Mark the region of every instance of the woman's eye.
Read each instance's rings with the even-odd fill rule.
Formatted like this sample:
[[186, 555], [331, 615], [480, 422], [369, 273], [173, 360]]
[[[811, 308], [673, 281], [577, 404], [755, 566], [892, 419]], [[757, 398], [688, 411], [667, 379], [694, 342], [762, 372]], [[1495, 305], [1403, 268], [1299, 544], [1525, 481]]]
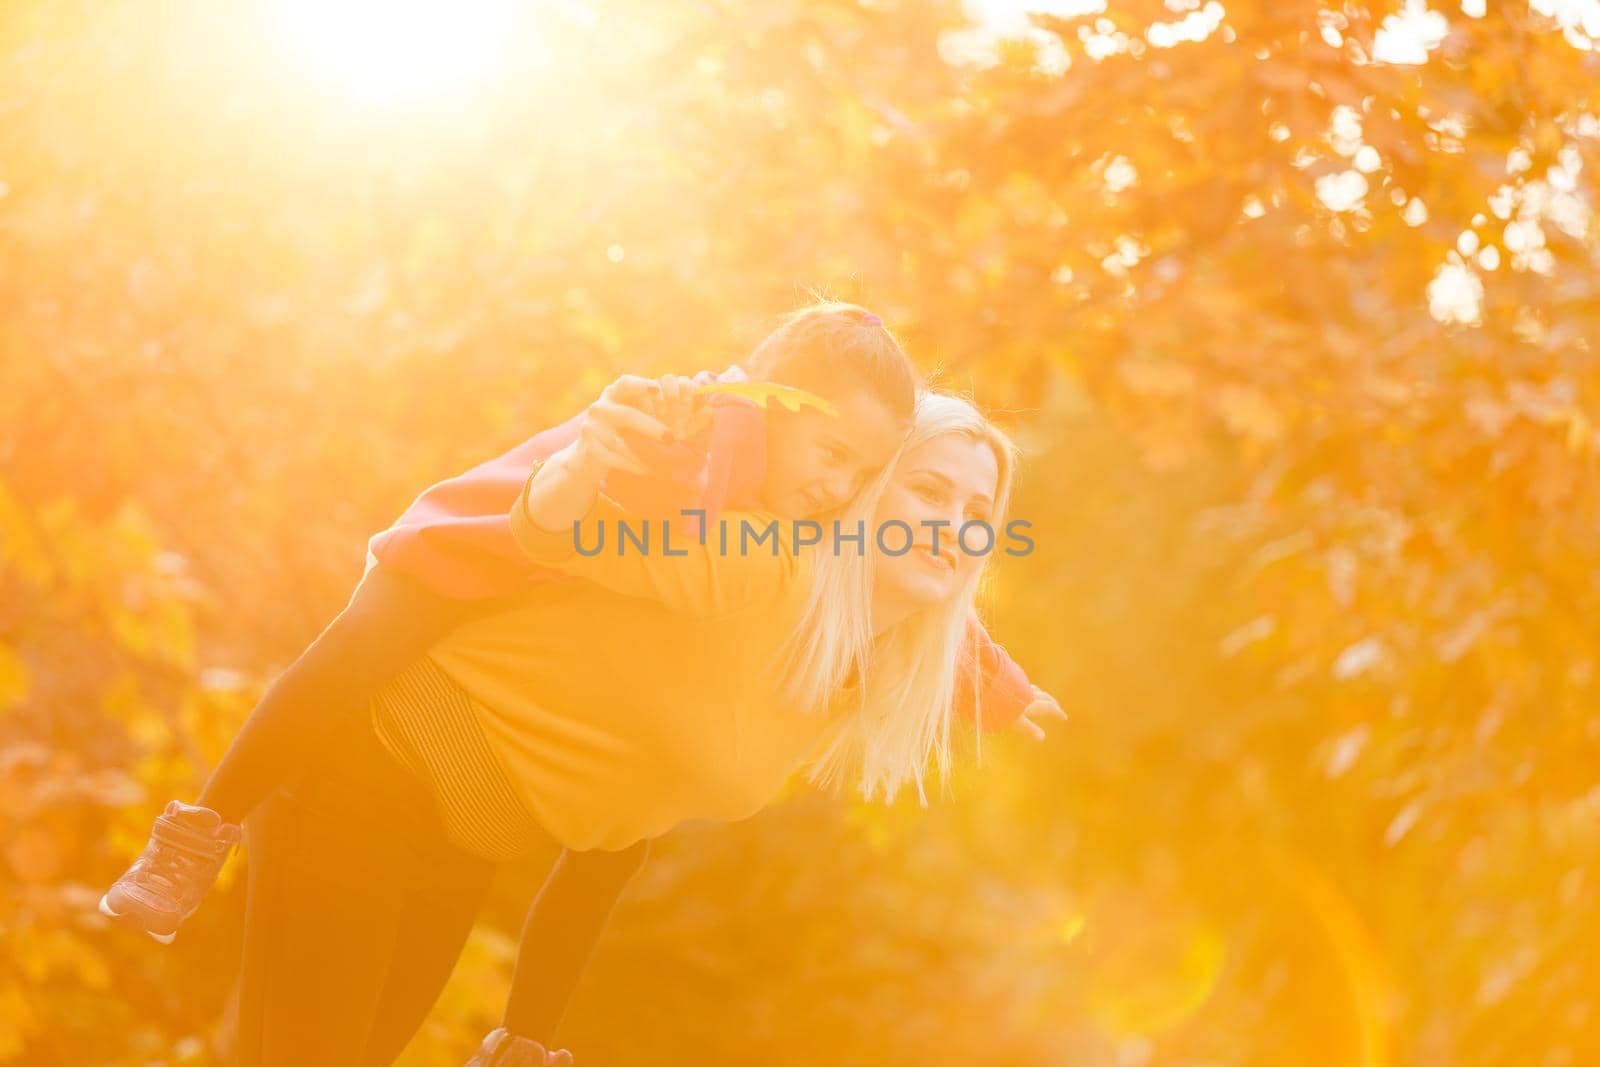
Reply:
[[924, 499], [931, 503], [938, 503], [942, 502], [942, 494], [939, 490], [928, 487], [924, 487], [919, 490], [919, 495]]

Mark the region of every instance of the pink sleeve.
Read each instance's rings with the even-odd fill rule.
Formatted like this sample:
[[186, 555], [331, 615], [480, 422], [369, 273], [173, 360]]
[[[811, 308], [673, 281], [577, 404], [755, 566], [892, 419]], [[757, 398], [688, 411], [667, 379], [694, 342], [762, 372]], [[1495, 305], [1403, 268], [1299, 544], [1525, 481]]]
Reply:
[[[517, 593], [531, 582], [558, 577], [530, 562], [512, 537], [508, 515], [534, 465], [577, 439], [585, 413], [580, 413], [560, 425], [543, 430], [500, 455], [424, 490], [392, 525], [369, 539], [369, 564], [411, 576], [441, 595], [462, 599], [489, 598]], [[646, 517], [675, 517], [682, 508], [705, 508], [710, 515], [741, 502], [764, 477], [764, 424], [758, 407], [727, 396], [714, 406], [714, 425], [705, 437], [686, 442], [661, 442], [630, 435], [637, 452], [651, 470], [647, 477], [617, 470], [607, 477], [602, 489], [632, 513]], [[735, 367], [716, 375], [702, 371], [696, 381], [743, 380], [743, 372]]]
[[989, 635], [975, 611], [969, 616], [966, 639], [961, 656], [956, 696], [957, 710], [969, 721], [980, 721], [983, 730], [992, 732], [1010, 727], [1033, 699], [1033, 686], [1025, 672]]
[[487, 598], [515, 592], [540, 575], [527, 562], [512, 539], [507, 515], [533, 465], [576, 439], [583, 417], [581, 413], [557, 426], [543, 430], [498, 456], [423, 490], [392, 525], [369, 539], [369, 557], [385, 569], [413, 577], [441, 595], [463, 599]]

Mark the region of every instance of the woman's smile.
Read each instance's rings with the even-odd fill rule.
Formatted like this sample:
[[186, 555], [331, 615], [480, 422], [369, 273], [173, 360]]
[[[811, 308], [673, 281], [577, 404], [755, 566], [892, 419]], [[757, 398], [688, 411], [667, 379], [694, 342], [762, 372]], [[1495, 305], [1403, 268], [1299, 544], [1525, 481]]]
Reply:
[[936, 551], [932, 544], [919, 543], [913, 546], [913, 552], [932, 568], [940, 572], [953, 573], [957, 568], [958, 563], [955, 550], [948, 545], [941, 545]]

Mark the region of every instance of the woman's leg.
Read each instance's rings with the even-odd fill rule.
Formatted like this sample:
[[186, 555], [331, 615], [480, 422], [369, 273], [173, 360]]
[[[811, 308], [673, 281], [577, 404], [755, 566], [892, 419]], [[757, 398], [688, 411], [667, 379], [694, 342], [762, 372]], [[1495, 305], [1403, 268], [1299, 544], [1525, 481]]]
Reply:
[[451, 885], [442, 892], [420, 890], [409, 893], [399, 915], [399, 938], [392, 954], [361, 1058], [349, 1061], [362, 1067], [386, 1067], [397, 1059], [428, 1015], [453, 970], [472, 927], [489, 882], [493, 866], [471, 857], [455, 862], [434, 861], [435, 871], [451, 875]]
[[[381, 749], [365, 711], [339, 715], [315, 763], [295, 785], [270, 797], [249, 818], [250, 878], [243, 960], [236, 1013], [239, 1062], [246, 1067], [298, 1067], [303, 1063], [376, 1064], [392, 1061], [446, 979], [494, 867], [453, 847], [426, 791]], [[413, 1021], [402, 1037], [396, 1028], [397, 1001]], [[374, 1033], [385, 1033], [385, 1054], [371, 1050]]]
[[559, 1022], [623, 889], [648, 857], [649, 841], [642, 841], [621, 851], [562, 852], [531, 907], [524, 925], [503, 1024], [510, 1033], [551, 1045]]
[[373, 868], [372, 857], [320, 824], [321, 819], [281, 792], [256, 808], [246, 824], [249, 853], [248, 895], [236, 1018], [237, 1063], [242, 1067], [288, 1067], [293, 1064], [360, 1063], [397, 934], [400, 907], [397, 880]]
[[316, 740], [329, 729], [329, 710], [360, 707], [389, 680], [463, 620], [488, 604], [462, 601], [435, 594], [415, 580], [374, 566], [363, 576], [346, 606], [267, 690], [211, 774], [197, 802], [218, 812], [225, 822], [240, 822], [268, 793], [305, 767], [306, 753], [316, 751]]

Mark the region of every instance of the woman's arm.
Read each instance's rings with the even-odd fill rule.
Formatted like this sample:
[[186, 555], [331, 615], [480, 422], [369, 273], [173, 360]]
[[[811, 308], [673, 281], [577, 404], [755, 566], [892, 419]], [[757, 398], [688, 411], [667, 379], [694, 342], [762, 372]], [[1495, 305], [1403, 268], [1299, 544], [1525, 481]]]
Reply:
[[1034, 698], [1013, 722], [1013, 728], [1025, 733], [1037, 741], [1045, 741], [1048, 735], [1039, 722], [1045, 718], [1056, 718], [1064, 722], [1068, 719], [1067, 714], [1052, 695], [1036, 685], [1033, 688]]
[[981, 720], [980, 727], [987, 731], [1015, 728], [1042, 740], [1044, 733], [1032, 717], [1049, 715], [1065, 720], [1066, 716], [1052, 697], [1030, 681], [1026, 673], [988, 633], [977, 613], [969, 614], [956, 695], [957, 710], [970, 720]]

